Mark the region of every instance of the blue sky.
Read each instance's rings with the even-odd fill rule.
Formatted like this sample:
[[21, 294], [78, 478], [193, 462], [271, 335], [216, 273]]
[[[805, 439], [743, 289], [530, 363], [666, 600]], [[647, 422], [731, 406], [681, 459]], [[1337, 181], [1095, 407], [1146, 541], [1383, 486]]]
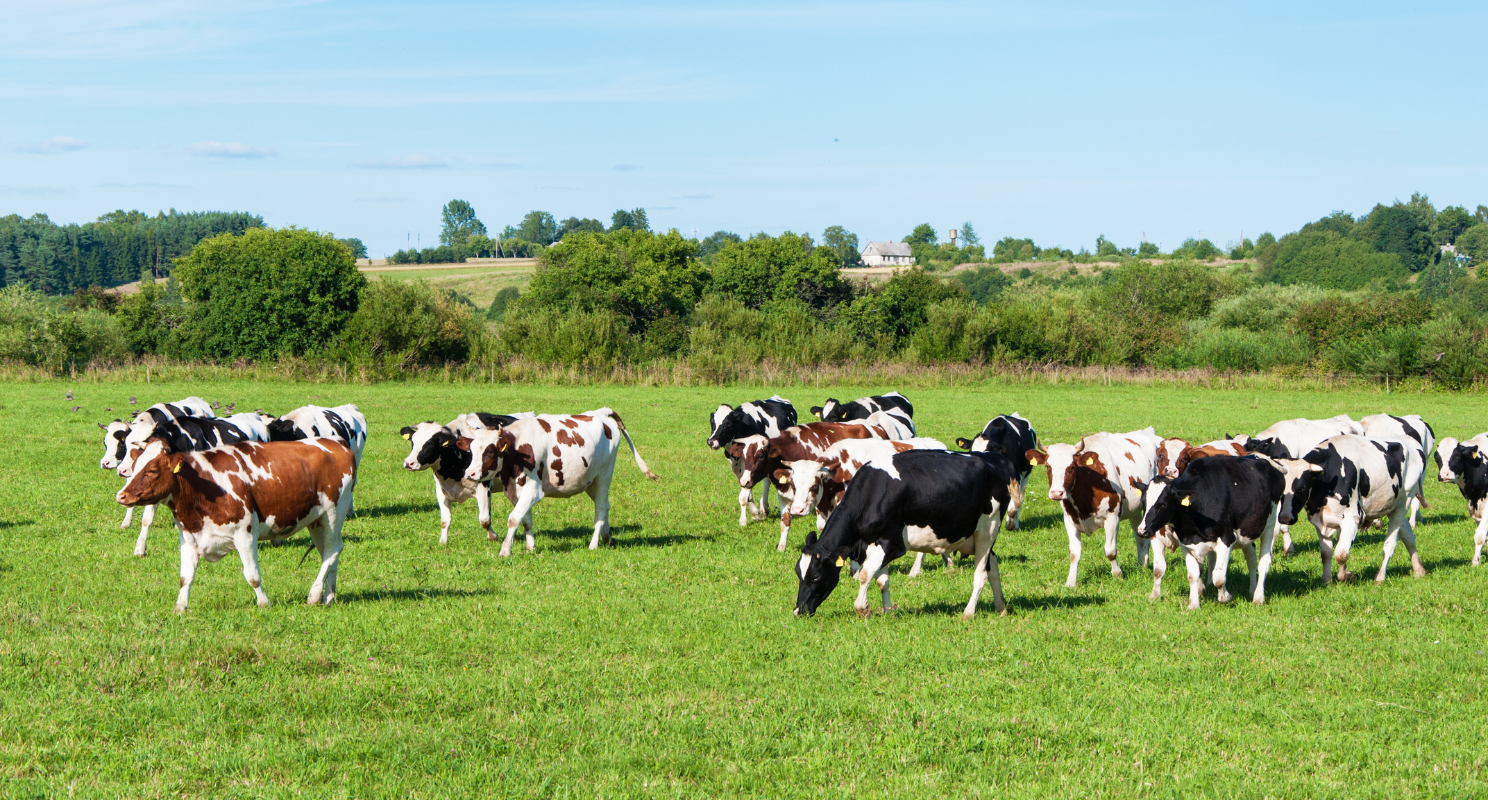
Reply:
[[530, 209], [607, 219], [615, 208], [645, 207], [657, 229], [811, 232], [839, 223], [866, 240], [900, 238], [922, 221], [944, 230], [970, 220], [987, 242], [1007, 234], [1078, 249], [1102, 234], [1126, 247], [1145, 237], [1169, 248], [1191, 235], [1223, 242], [1269, 230], [1281, 234], [1338, 208], [1356, 213], [1420, 190], [1441, 205], [1488, 203], [1481, 43], [1488, 16], [1483, 4], [1319, 3], [525, 3], [247, 2], [53, 0], [6, 7], [0, 68], [0, 214], [45, 212], [59, 222], [86, 222], [111, 209], [252, 210], [275, 226], [294, 225], [362, 238], [376, 257], [402, 247], [408, 233], [437, 240], [440, 206], [452, 197], [469, 200], [490, 229], [516, 223]]

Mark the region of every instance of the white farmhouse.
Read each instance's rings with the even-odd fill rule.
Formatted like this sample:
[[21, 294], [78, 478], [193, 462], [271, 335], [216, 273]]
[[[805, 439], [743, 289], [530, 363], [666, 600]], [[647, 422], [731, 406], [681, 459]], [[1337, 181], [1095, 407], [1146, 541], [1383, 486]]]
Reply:
[[865, 266], [905, 266], [914, 264], [915, 260], [911, 253], [910, 245], [906, 243], [884, 242], [870, 242], [862, 252], [862, 261]]

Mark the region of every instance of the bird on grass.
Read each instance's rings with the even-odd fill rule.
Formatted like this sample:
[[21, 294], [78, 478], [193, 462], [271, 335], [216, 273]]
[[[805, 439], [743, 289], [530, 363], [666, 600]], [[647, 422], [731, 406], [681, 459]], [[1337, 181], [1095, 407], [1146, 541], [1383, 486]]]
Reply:
[[81, 406], [72, 406], [71, 411], [75, 413], [81, 409]]
[[225, 409], [228, 414], [234, 413], [235, 403], [229, 402]]
[[128, 400], [130, 405], [137, 405], [137, 400], [135, 396], [131, 395]]
[[215, 400], [211, 402], [210, 406], [214, 411], [220, 409], [221, 407], [220, 403]]
[[112, 412], [114, 408], [110, 407], [107, 407], [103, 410], [106, 412]]
[[74, 393], [69, 389], [66, 393], [66, 399], [70, 401], [74, 399]]

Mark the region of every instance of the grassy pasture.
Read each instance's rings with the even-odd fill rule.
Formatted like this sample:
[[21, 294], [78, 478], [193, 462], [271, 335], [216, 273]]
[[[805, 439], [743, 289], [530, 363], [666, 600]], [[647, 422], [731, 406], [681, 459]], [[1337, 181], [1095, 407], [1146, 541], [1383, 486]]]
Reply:
[[518, 265], [476, 264], [468, 266], [452, 265], [448, 268], [431, 268], [412, 265], [407, 269], [391, 269], [383, 267], [362, 270], [370, 282], [384, 277], [389, 280], [412, 280], [423, 279], [437, 287], [460, 292], [481, 308], [487, 307], [501, 289], [512, 285], [524, 291], [532, 275], [533, 266], [530, 262]]
[[[971, 576], [932, 565], [913, 581], [900, 560], [892, 583], [899, 612], [857, 620], [846, 580], [814, 619], [793, 619], [793, 557], [775, 552], [773, 523], [741, 528], [724, 459], [703, 447], [706, 414], [717, 403], [769, 395], [776, 387], [669, 389], [610, 387], [268, 384], [72, 385], [8, 384], [0, 399], [10, 438], [0, 457], [0, 792], [10, 796], [392, 797], [513, 796], [1471, 797], [1485, 792], [1485, 569], [1469, 568], [1472, 528], [1454, 486], [1428, 483], [1428, 519], [1418, 535], [1429, 576], [1412, 580], [1402, 547], [1388, 581], [1321, 588], [1315, 536], [1299, 525], [1297, 558], [1277, 557], [1266, 606], [1205, 604], [1188, 614], [1182, 564], [1174, 565], [1156, 605], [1124, 525], [1120, 550], [1126, 580], [1112, 579], [1098, 543], [1088, 540], [1079, 589], [1065, 590], [1066, 538], [1041, 472], [1033, 478], [1023, 531], [1003, 531], [998, 543], [1011, 616], [994, 617], [989, 592], [975, 621], [959, 620]], [[275, 606], [258, 610], [234, 557], [200, 567], [187, 615], [172, 615], [178, 570], [175, 533], [163, 508], [145, 560], [131, 557], [134, 531], [119, 531], [118, 478], [98, 469], [98, 422], [119, 415], [131, 393], [148, 402], [195, 394], [248, 408], [358, 402], [372, 427], [333, 608], [301, 605], [316, 568], [304, 535], [262, 554], [263, 583]], [[472, 409], [580, 411], [603, 405], [618, 408], [661, 482], [645, 482], [631, 463], [618, 464], [612, 519], [619, 545], [590, 553], [591, 506], [584, 497], [537, 506], [538, 552], [501, 560], [477, 528], [473, 502], [457, 508], [449, 545], [441, 548], [430, 475], [404, 473], [400, 425]], [[1031, 386], [909, 391], [923, 436], [970, 436], [993, 413], [1020, 410], [1049, 442], [1148, 425], [1197, 440], [1261, 428], [1282, 417], [1421, 412], [1442, 436], [1466, 437], [1488, 427], [1481, 396]], [[1354, 550], [1354, 570], [1372, 575], [1383, 534], [1367, 530]], [[803, 410], [828, 394], [797, 387], [780, 390]], [[831, 396], [850, 399], [877, 387], [834, 387]], [[1243, 582], [1244, 559], [1236, 557], [1230, 581]]]

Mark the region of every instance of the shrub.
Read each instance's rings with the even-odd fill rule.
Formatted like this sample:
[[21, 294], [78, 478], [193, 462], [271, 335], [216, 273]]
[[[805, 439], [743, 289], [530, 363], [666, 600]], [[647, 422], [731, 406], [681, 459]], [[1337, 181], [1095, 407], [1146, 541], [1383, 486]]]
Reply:
[[520, 297], [520, 290], [513, 286], [507, 286], [497, 292], [486, 312], [486, 319], [494, 321], [500, 321], [505, 318], [509, 306]]
[[272, 229], [256, 228], [239, 235], [223, 234], [197, 244], [189, 256], [179, 259], [173, 275], [184, 298], [194, 304], [181, 337], [199, 355], [221, 358], [257, 358], [288, 354], [302, 355], [333, 339], [354, 315], [366, 280], [356, 267], [349, 248], [331, 236], [295, 228]]
[[955, 273], [954, 278], [965, 287], [973, 301], [981, 306], [994, 301], [1009, 287], [1013, 284], [1013, 280], [999, 268], [994, 266], [984, 266]]
[[1376, 252], [1363, 242], [1331, 230], [1312, 230], [1287, 235], [1280, 240], [1273, 260], [1267, 269], [1266, 257], [1261, 258], [1264, 280], [1285, 285], [1303, 283], [1329, 288], [1348, 290], [1360, 289], [1376, 281], [1388, 284], [1404, 280], [1408, 273], [1399, 256], [1393, 253]]
[[1279, 330], [1258, 331], [1235, 328], [1207, 328], [1197, 332], [1181, 345], [1162, 352], [1153, 360], [1156, 365], [1172, 369], [1186, 369], [1196, 367], [1206, 367], [1226, 371], [1262, 371], [1277, 367], [1304, 364], [1312, 358], [1312, 348], [1306, 337]]
[[1289, 324], [1293, 331], [1306, 335], [1316, 346], [1323, 347], [1336, 341], [1369, 340], [1393, 329], [1420, 325], [1431, 317], [1431, 305], [1413, 296], [1370, 296], [1358, 299], [1330, 296], [1301, 306]]
[[383, 279], [370, 284], [363, 292], [357, 311], [346, 328], [342, 341], [345, 353], [354, 360], [382, 367], [405, 369], [417, 366], [434, 366], [467, 359], [483, 334], [470, 305], [461, 302], [454, 293], [432, 287], [425, 280], [395, 281]]
[[758, 308], [768, 301], [799, 300], [820, 309], [850, 298], [851, 290], [840, 274], [838, 256], [831, 248], [814, 246], [809, 236], [786, 232], [777, 237], [758, 234], [745, 241], [726, 243], [710, 260], [713, 291], [730, 293], [752, 308]]
[[661, 236], [644, 230], [621, 228], [608, 233], [576, 232], [542, 253], [527, 292], [514, 304], [528, 310], [547, 308], [567, 311], [606, 312], [622, 317], [630, 331], [640, 333], [654, 320], [669, 314], [678, 317], [687, 316], [707, 285], [707, 272], [692, 258], [697, 244], [674, 231]]
[[1421, 373], [1423, 366], [1424, 335], [1420, 327], [1392, 327], [1355, 338], [1342, 338], [1334, 340], [1324, 351], [1322, 361], [1329, 367], [1340, 372], [1373, 375], [1383, 374], [1404, 375]]
[[96, 360], [115, 360], [129, 355], [125, 337], [117, 322], [107, 314], [94, 309], [60, 314], [44, 296], [22, 283], [0, 288], [0, 360], [26, 363], [59, 372], [71, 365], [83, 365]]
[[135, 355], [161, 353], [167, 349], [168, 340], [186, 319], [186, 312], [178, 295], [169, 290], [174, 284], [162, 284], [153, 280], [143, 280], [139, 292], [124, 297], [115, 316], [125, 337], [127, 349]]
[[1223, 328], [1242, 329], [1257, 332], [1282, 329], [1302, 306], [1330, 296], [1330, 291], [1304, 284], [1287, 286], [1266, 283], [1243, 293], [1221, 299], [1215, 305], [1209, 318], [1212, 325]]
[[506, 351], [527, 357], [540, 363], [585, 366], [602, 366], [621, 359], [630, 343], [631, 337], [626, 319], [608, 310], [584, 310], [564, 311], [552, 308], [521, 309], [519, 314], [515, 308], [500, 329], [500, 344]]

